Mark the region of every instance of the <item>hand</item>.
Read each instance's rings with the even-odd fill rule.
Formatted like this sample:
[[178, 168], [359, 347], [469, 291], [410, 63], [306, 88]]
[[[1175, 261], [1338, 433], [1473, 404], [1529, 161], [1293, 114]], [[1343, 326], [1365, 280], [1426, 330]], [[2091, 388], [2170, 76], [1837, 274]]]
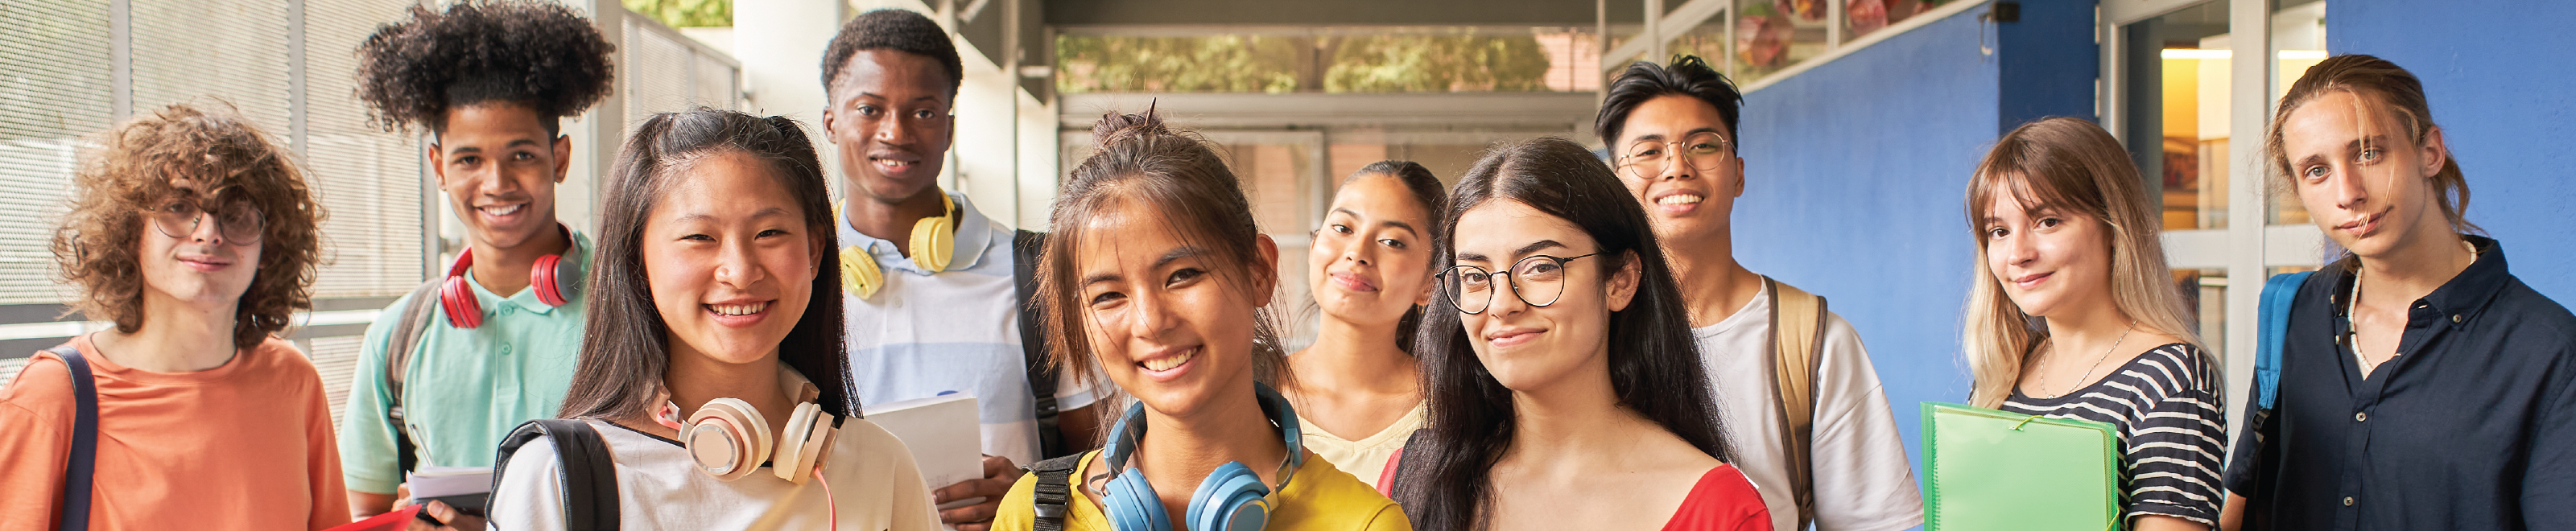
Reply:
[[483, 531], [486, 527], [485, 519], [468, 515], [442, 502], [432, 501], [422, 507], [422, 512], [447, 524], [446, 526], [433, 526], [428, 522], [415, 518], [409, 522], [408, 531]]
[[934, 505], [942, 505], [955, 501], [981, 497], [982, 501], [974, 505], [940, 511], [941, 521], [959, 531], [988, 531], [1001, 500], [1017, 480], [1019, 471], [1014, 463], [1006, 457], [986, 455], [982, 460], [985, 478], [965, 481], [932, 491]]

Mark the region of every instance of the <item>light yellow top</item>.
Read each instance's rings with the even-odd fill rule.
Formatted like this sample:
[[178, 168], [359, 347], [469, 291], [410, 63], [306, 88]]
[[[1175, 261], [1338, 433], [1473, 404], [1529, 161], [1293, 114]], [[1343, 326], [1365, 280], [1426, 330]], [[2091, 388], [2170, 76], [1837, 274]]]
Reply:
[[[1265, 529], [1272, 531], [1333, 530], [1411, 531], [1408, 519], [1399, 506], [1326, 460], [1316, 458], [1310, 452], [1302, 468], [1296, 471], [1286, 488], [1270, 497], [1274, 510]], [[1098, 449], [1086, 454], [1070, 479], [1077, 493], [1071, 497], [1064, 529], [1068, 531], [1112, 531], [1102, 508], [1084, 493], [1094, 489], [1088, 485], [1094, 465], [1100, 462]], [[1002, 500], [991, 529], [1014, 531], [1033, 529], [1034, 519], [1033, 492], [1038, 476], [1025, 473]]]
[[1297, 421], [1307, 429], [1301, 430], [1303, 443], [1306, 449], [1375, 488], [1390, 458], [1402, 448], [1413, 433], [1423, 426], [1425, 411], [1423, 403], [1418, 404], [1393, 423], [1376, 433], [1356, 441], [1348, 440], [1316, 428], [1316, 423], [1300, 414]]

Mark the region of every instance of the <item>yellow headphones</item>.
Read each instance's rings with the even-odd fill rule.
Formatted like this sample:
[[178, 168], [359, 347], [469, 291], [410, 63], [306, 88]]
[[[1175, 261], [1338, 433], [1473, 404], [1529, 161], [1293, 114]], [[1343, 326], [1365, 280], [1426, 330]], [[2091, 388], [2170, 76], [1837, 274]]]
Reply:
[[[912, 231], [908, 247], [910, 257], [916, 265], [933, 273], [943, 272], [953, 257], [956, 208], [954, 201], [944, 193], [939, 193], [943, 206], [943, 215], [918, 220]], [[862, 246], [846, 245], [838, 252], [844, 290], [863, 299], [871, 298], [884, 284], [884, 275], [871, 254]], [[842, 216], [842, 203], [834, 203], [835, 217]]]

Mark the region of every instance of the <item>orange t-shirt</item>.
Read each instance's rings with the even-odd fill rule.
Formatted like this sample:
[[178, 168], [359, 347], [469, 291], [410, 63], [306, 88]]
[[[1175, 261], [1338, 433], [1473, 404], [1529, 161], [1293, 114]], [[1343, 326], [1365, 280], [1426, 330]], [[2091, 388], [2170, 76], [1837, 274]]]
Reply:
[[[90, 363], [98, 396], [98, 431], [89, 523], [95, 529], [201, 529], [230, 530], [323, 529], [350, 521], [324, 385], [310, 362], [290, 343], [273, 337], [214, 369], [188, 373], [154, 373], [121, 366], [102, 355], [87, 335], [70, 341]], [[0, 531], [38, 531], [56, 527], [76, 408], [68, 367], [51, 353], [38, 353], [5, 389], [0, 389]]]

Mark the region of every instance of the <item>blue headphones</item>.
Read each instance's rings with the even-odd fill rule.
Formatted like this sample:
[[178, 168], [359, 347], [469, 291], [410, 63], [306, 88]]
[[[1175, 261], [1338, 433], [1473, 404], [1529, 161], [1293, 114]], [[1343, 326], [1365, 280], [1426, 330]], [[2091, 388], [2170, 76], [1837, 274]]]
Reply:
[[[1133, 403], [1115, 427], [1103, 451], [1114, 476], [1106, 484], [1102, 497], [1112, 529], [1119, 531], [1170, 531], [1168, 514], [1150, 483], [1142, 476], [1123, 473], [1146, 427], [1144, 405]], [[1260, 531], [1266, 524], [1273, 506], [1265, 497], [1275, 491], [1262, 483], [1256, 472], [1238, 461], [1220, 466], [1199, 484], [1187, 511], [1185, 523], [1190, 531]], [[1280, 477], [1280, 489], [1284, 489], [1302, 463], [1303, 451], [1299, 425], [1289, 401], [1270, 387], [1256, 383], [1256, 394], [1267, 417], [1280, 428], [1289, 454]]]

